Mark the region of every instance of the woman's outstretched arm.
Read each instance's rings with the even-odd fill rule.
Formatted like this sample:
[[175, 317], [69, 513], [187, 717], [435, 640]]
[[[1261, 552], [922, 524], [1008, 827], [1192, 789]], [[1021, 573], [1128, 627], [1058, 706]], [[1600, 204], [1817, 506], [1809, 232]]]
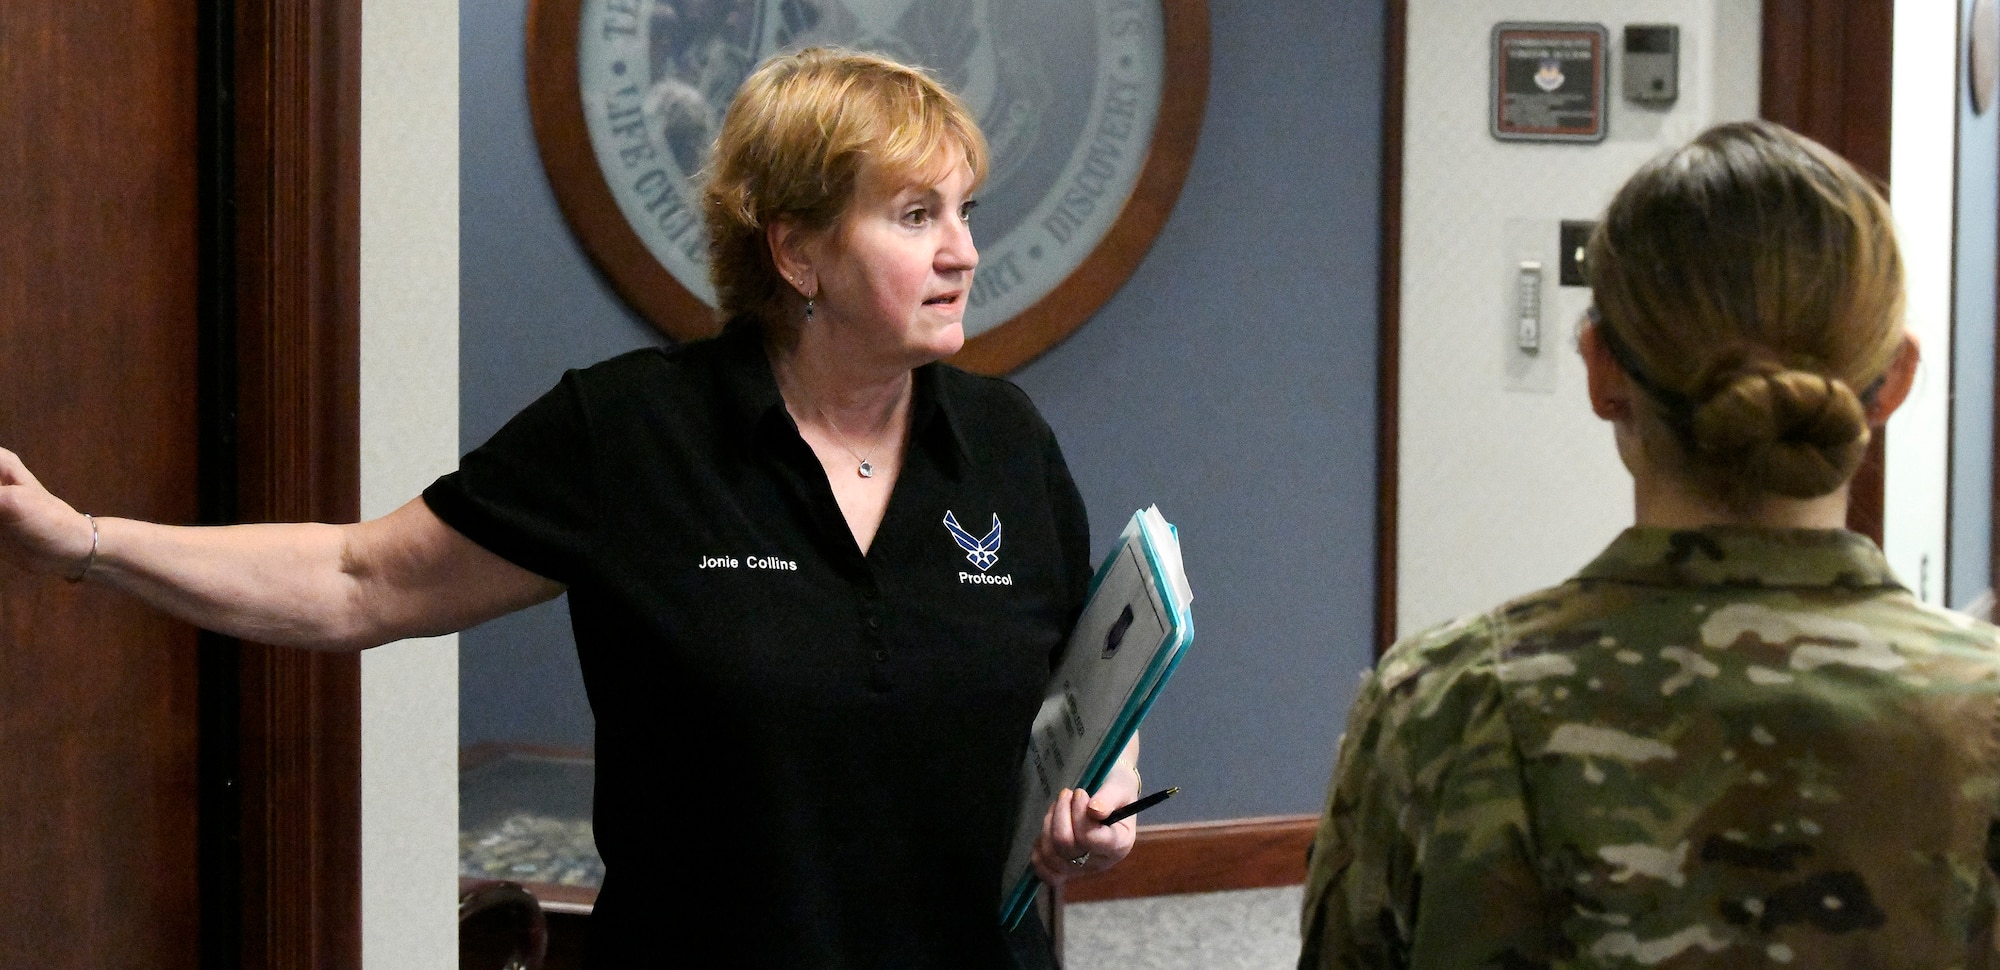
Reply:
[[399, 639], [452, 632], [560, 595], [564, 587], [493, 555], [446, 525], [418, 498], [379, 519], [347, 526], [312, 523], [185, 527], [106, 517], [91, 520], [45, 490], [12, 452], [0, 448], [0, 560], [34, 573], [72, 577], [124, 591], [163, 611], [203, 628], [257, 642], [323, 649], [356, 650]]

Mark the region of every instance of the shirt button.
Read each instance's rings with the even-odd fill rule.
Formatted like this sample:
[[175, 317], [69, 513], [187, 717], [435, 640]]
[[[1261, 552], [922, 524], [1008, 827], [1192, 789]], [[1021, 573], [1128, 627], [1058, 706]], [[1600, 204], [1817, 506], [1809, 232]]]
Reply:
[[888, 652], [884, 649], [876, 649], [873, 654], [874, 658], [878, 662], [885, 662], [888, 657]]
[[866, 624], [869, 629], [874, 630], [879, 630], [881, 626], [881, 621], [879, 617], [871, 615], [866, 618]]

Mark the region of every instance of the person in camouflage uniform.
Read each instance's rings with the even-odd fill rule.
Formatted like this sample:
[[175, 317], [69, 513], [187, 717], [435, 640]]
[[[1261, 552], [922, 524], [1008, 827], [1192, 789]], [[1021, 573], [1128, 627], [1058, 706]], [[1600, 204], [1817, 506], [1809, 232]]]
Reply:
[[1330, 810], [1320, 830], [1308, 894], [1305, 967], [1795, 966], [1960, 967], [1985, 965], [1996, 904], [1988, 835], [2000, 811], [2000, 669], [1993, 628], [1916, 602], [1865, 537], [1837, 530], [1784, 532], [1631, 528], [1570, 582], [1401, 642], [1366, 682], [1341, 751]]
[[1848, 484], [1869, 437], [1908, 392], [1917, 348], [1901, 327], [1901, 270], [1885, 205], [1867, 181], [1829, 151], [1773, 124], [1722, 125], [1635, 176], [1614, 201], [1588, 251], [1596, 308], [1581, 340], [1594, 410], [1613, 424], [1621, 456], [1634, 475], [1637, 523], [1569, 582], [1399, 641], [1365, 679], [1342, 742], [1306, 885], [1301, 970], [1338, 967], [1995, 967], [1996, 853], [2000, 853], [2000, 629], [1923, 603], [1897, 582], [1871, 540], [1843, 529]]

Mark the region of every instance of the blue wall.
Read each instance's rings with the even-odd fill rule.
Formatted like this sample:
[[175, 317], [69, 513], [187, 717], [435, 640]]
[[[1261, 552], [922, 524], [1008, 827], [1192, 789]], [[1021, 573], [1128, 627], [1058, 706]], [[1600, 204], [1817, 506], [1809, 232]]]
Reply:
[[[1254, 4], [1213, 3], [1211, 96], [1198, 153], [1178, 207], [1133, 279], [1078, 334], [1014, 375], [1056, 429], [1092, 515], [1095, 545], [1101, 554], [1133, 509], [1154, 502], [1180, 527], [1195, 597], [1198, 640], [1144, 729], [1148, 784], [1182, 786], [1184, 793], [1149, 816], [1158, 822], [1318, 811], [1335, 740], [1371, 648], [1375, 520], [1375, 411], [1382, 9], [1372, 0], [1271, 0]], [[471, 448], [569, 368], [659, 339], [606, 289], [564, 226], [540, 169], [524, 98], [522, 0], [461, 3], [462, 443]], [[472, 630], [462, 638], [461, 739], [589, 744], [590, 723], [560, 601]]]
[[[1996, 290], [1996, 249], [2000, 243], [2000, 104], [1990, 105], [1982, 115], [1973, 113], [1968, 70], [1959, 70], [1957, 189], [1953, 291], [1954, 310], [1951, 379], [1951, 458], [1946, 605], [1963, 609], [1988, 588], [1991, 577], [1990, 561], [1992, 512]], [[1970, 36], [1972, 0], [1961, 0], [1961, 38]]]

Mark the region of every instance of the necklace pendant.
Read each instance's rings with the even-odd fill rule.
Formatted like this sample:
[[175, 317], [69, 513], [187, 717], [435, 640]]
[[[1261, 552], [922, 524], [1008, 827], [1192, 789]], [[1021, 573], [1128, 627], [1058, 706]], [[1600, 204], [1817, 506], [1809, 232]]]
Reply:
[[858, 475], [863, 478], [872, 478], [874, 474], [874, 470], [871, 463], [864, 458], [859, 464], [857, 470]]

